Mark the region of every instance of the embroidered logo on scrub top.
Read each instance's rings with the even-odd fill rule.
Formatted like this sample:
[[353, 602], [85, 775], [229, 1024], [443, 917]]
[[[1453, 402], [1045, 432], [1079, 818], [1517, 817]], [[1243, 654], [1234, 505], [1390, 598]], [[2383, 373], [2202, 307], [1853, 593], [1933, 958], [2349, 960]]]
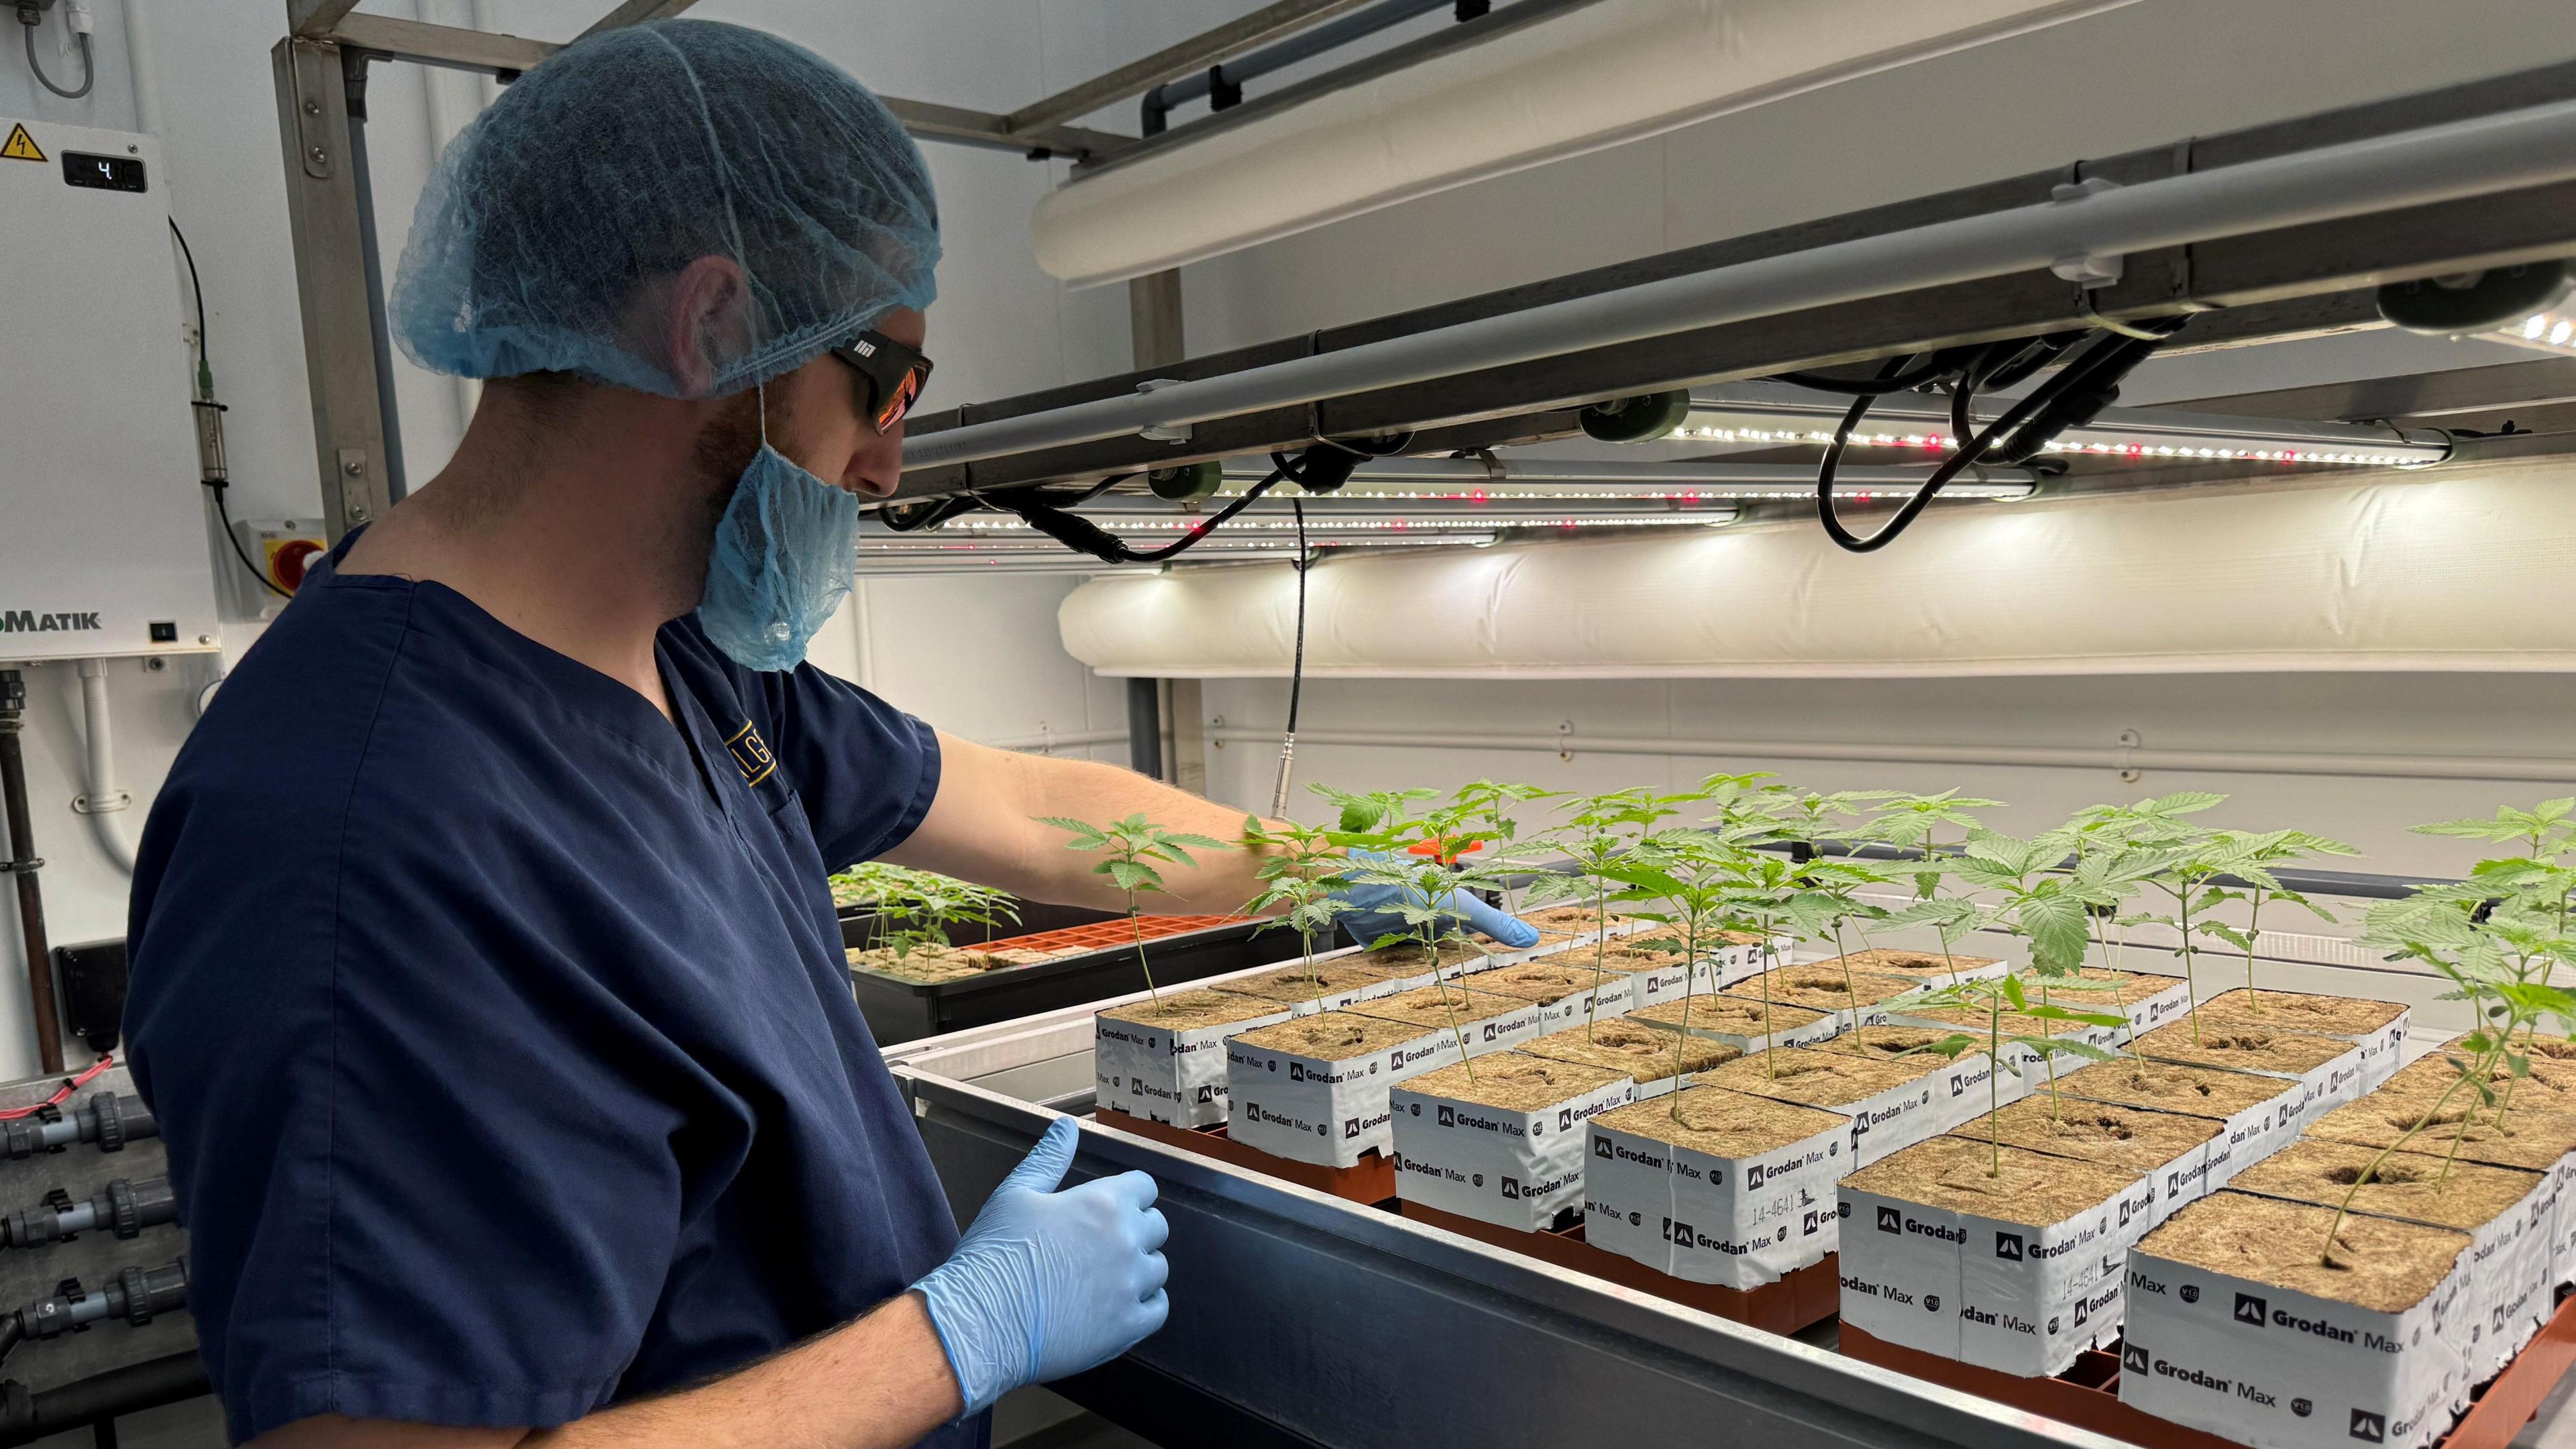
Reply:
[[758, 786], [776, 770], [776, 759], [752, 723], [747, 720], [725, 743], [747, 786]]

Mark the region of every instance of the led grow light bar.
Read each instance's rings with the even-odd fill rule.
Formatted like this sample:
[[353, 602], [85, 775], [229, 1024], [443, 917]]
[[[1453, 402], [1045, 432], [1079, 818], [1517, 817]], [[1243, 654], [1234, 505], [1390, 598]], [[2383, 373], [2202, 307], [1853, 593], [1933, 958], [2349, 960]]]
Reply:
[[[2451, 451], [2448, 436], [2435, 430], [2405, 430], [2348, 424], [2193, 414], [2160, 409], [2110, 409], [2085, 428], [2067, 430], [2044, 450], [2047, 455], [2119, 457], [2149, 464], [2220, 461], [2367, 467], [2419, 467], [2444, 461]], [[1830, 443], [1849, 401], [1787, 384], [1758, 382], [1695, 390], [1690, 413], [1673, 439], [1722, 447], [1822, 446]], [[1947, 397], [1901, 392], [1880, 400], [1850, 445], [1946, 453], [1955, 446]], [[2010, 399], [1979, 402], [1971, 411], [1979, 424], [1990, 423], [2012, 404]]]
[[[1812, 465], [1731, 463], [1723, 460], [1601, 461], [1502, 457], [1489, 464], [1481, 458], [1389, 458], [1359, 463], [1346, 487], [1331, 495], [1335, 507], [1360, 499], [1426, 503], [1573, 505], [1580, 502], [1638, 506], [1813, 499], [1816, 473]], [[1923, 484], [1925, 469], [1862, 466], [1842, 469], [1835, 496], [1853, 500], [1907, 496]], [[2037, 474], [2023, 468], [1993, 468], [1950, 484], [1941, 495], [1945, 500], [2019, 500], [2036, 492]], [[1223, 464], [1227, 483], [1220, 496], [1236, 496], [1270, 472], [1268, 460], [1238, 459]]]
[[2576, 315], [2565, 311], [2552, 310], [2533, 314], [2519, 322], [2477, 335], [2516, 346], [2563, 356], [2576, 355]]

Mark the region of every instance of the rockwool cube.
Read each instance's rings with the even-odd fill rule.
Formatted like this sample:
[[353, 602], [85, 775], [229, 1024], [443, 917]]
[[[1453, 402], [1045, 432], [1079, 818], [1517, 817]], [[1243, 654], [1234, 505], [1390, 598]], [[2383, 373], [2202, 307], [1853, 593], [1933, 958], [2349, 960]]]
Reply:
[[2352, 1041], [2361, 1052], [2360, 1089], [2367, 1092], [2397, 1072], [2409, 1026], [2410, 1008], [2400, 1003], [2315, 994], [2239, 989], [2220, 994], [2200, 1003], [2197, 1013], [2203, 1029], [2278, 1030]]
[[1848, 1151], [1855, 1166], [1866, 1165], [1902, 1148], [1951, 1130], [1984, 1108], [1991, 1063], [1981, 1052], [1946, 1061], [1933, 1057], [1883, 1061], [1808, 1048], [1774, 1049], [1739, 1059], [1701, 1075], [1701, 1083], [1832, 1111], [1848, 1119]]
[[1274, 968], [1257, 974], [1229, 979], [1221, 989], [1272, 1000], [1299, 1016], [1344, 1009], [1361, 1001], [1391, 995], [1434, 980], [1428, 968], [1412, 974], [1390, 970], [1352, 955], [1339, 955], [1334, 958]]
[[2140, 1036], [2132, 1046], [2137, 1055], [2157, 1061], [2249, 1072], [2297, 1081], [2303, 1090], [2298, 1124], [2302, 1129], [2328, 1111], [2360, 1095], [2361, 1053], [2356, 1042], [2266, 1029], [2226, 1028], [2194, 1023], [2186, 1018]]
[[2306, 1090], [2302, 1083], [2279, 1077], [2131, 1060], [2095, 1064], [2058, 1078], [2059, 1096], [2219, 1120], [2223, 1131], [2211, 1139], [2200, 1187], [2203, 1194], [2225, 1186], [2235, 1173], [2295, 1139]]
[[1776, 968], [1730, 985], [1726, 994], [1750, 1000], [1796, 1005], [1835, 1016], [1842, 1030], [1890, 1022], [1893, 1004], [1922, 992], [1921, 983], [1910, 977], [1854, 970], [1847, 976], [1840, 964], [1825, 962]]
[[2114, 1044], [2122, 1044], [2181, 1018], [2191, 1005], [2190, 985], [2182, 978], [2099, 968], [2086, 968], [2077, 973], [2073, 984], [2079, 988], [2060, 1003], [2075, 1009], [2125, 1016], [2128, 1026], [2114, 1035]]
[[2494, 1376], [2538, 1332], [2554, 1304], [2551, 1252], [2557, 1204], [2540, 1173], [2404, 1152], [2395, 1153], [2324, 1139], [2302, 1140], [2237, 1174], [2236, 1190], [2333, 1207], [2349, 1200], [2354, 1210], [2470, 1234], [2466, 1303], [2453, 1324], [2454, 1337], [2464, 1336], [2472, 1384]]
[[1974, 1119], [1957, 1131], [1959, 1136], [1993, 1140], [2041, 1154], [2092, 1162], [2142, 1176], [2150, 1192], [2147, 1227], [2153, 1227], [2184, 1205], [2214, 1190], [2208, 1181], [2215, 1151], [2225, 1162], [2226, 1124], [2218, 1118], [2154, 1111], [2060, 1094], [2033, 1095], [1986, 1118]]
[[1849, 953], [1819, 966], [1847, 960], [1855, 970], [1912, 977], [1926, 986], [1935, 988], [1957, 982], [1992, 979], [2007, 973], [2009, 967], [2003, 960], [1958, 953], [1949, 954], [1890, 948], [1874, 948]]
[[2140, 1175], [2099, 1164], [2057, 1158], [1954, 1136], [1919, 1143], [1840, 1180], [1842, 1320], [1882, 1340], [2016, 1376], [2043, 1377], [2061, 1372], [2120, 1324], [2123, 1256], [2147, 1229], [2150, 1190]]
[[1391, 1090], [1392, 1148], [1399, 1198], [1515, 1230], [1540, 1231], [1580, 1214], [1584, 1188], [1586, 1129], [1592, 1120], [1633, 1100], [1634, 1081], [1608, 1069], [1505, 1052], [1415, 1076]]
[[1478, 990], [1467, 984], [1434, 983], [1392, 996], [1375, 998], [1348, 1008], [1356, 1014], [1409, 1023], [1426, 1031], [1455, 1027], [1460, 1035], [1462, 1048], [1467, 1056], [1503, 1051], [1542, 1034], [1542, 1012], [1534, 1003]]
[[1619, 1017], [1592, 1024], [1582, 1024], [1528, 1041], [1519, 1050], [1551, 1059], [1582, 1063], [1625, 1073], [1634, 1081], [1638, 1098], [1665, 1095], [1691, 1078], [1735, 1059], [1733, 1049], [1715, 1042], [1668, 1032]]
[[1227, 1133], [1233, 1141], [1288, 1159], [1341, 1168], [1354, 1167], [1365, 1153], [1386, 1151], [1389, 1143], [1389, 1088], [1397, 1081], [1462, 1060], [1459, 1040], [1446, 1026], [1434, 1029], [1344, 1011], [1300, 1017], [1233, 1036], [1226, 1043], [1229, 1095]]
[[1766, 1010], [1760, 1001], [1704, 992], [1631, 1011], [1627, 1019], [1665, 1029], [1685, 1032], [1750, 1054], [1769, 1045], [1802, 1046], [1829, 1041], [1841, 1031], [1840, 1022], [1831, 1014], [1775, 1003]]
[[1228, 1101], [1224, 1038], [1239, 1032], [1288, 1020], [1290, 1008], [1274, 1001], [1217, 990], [1194, 990], [1102, 1010], [1095, 1016], [1095, 1080], [1097, 1105], [1151, 1120], [1194, 1129], [1225, 1121]]
[[1834, 1179], [1848, 1164], [1848, 1122], [1837, 1114], [1704, 1086], [1604, 1113], [1591, 1123], [1584, 1206], [1585, 1242], [1678, 1278], [1740, 1289], [1760, 1287], [1822, 1260], [1837, 1248]]
[[2420, 1449], [2445, 1433], [2469, 1386], [2461, 1345], [2445, 1330], [2464, 1290], [2469, 1239], [2466, 1234], [2368, 1215], [2347, 1217], [2338, 1235], [2338, 1252], [2373, 1265], [2367, 1274], [2320, 1265], [2321, 1246], [2335, 1215], [2333, 1209], [2230, 1191], [2190, 1204], [2129, 1252], [2119, 1398], [2143, 1412], [2259, 1449], [2351, 1449], [2355, 1444]]
[[[1954, 1039], [1959, 1033], [1942, 1028], [1904, 1025], [1868, 1026], [1815, 1043], [1815, 1050], [1885, 1061], [1900, 1061], [1917, 1066], [1948, 1059], [1928, 1048]], [[1981, 1052], [1963, 1051], [1957, 1059], [1962, 1066], [1961, 1088], [1971, 1097], [1982, 1090], [1988, 1094], [1970, 1111], [1982, 1111], [1990, 1106], [2014, 1103], [2033, 1090], [2031, 1078], [2008, 1072], [1992, 1073], [1983, 1068], [1988, 1056]]]
[[2318, 1119], [2306, 1130], [2309, 1137], [2383, 1149], [2403, 1141], [2408, 1152], [2538, 1172], [2545, 1178], [2544, 1193], [2555, 1202], [2551, 1257], [2553, 1282], [2576, 1281], [2576, 1114], [2511, 1111], [2502, 1130], [2484, 1110], [2474, 1122], [2459, 1119], [2456, 1098], [2436, 1121], [2432, 1118], [2441, 1093], [2395, 1081]]
[[1527, 1001], [1539, 1006], [1543, 1033], [1620, 1018], [1633, 1005], [1634, 983], [1630, 975], [1620, 971], [1596, 972], [1588, 960], [1570, 955], [1478, 973], [1472, 982], [1476, 989]]

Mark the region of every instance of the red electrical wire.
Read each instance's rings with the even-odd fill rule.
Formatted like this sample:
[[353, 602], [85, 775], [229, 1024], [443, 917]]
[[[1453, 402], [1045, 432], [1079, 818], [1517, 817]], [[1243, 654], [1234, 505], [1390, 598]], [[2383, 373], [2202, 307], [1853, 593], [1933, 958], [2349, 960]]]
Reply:
[[81, 1087], [85, 1086], [110, 1068], [114, 1062], [113, 1055], [101, 1055], [97, 1062], [74, 1077], [68, 1078], [45, 1102], [31, 1106], [0, 1111], [0, 1120], [12, 1120], [31, 1116], [52, 1107], [57, 1107], [67, 1100]]

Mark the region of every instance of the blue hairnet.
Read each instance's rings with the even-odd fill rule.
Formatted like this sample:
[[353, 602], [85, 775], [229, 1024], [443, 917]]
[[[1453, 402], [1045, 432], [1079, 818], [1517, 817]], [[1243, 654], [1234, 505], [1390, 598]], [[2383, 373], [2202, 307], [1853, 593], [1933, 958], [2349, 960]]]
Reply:
[[[669, 20], [613, 30], [572, 45], [526, 73], [449, 146], [422, 195], [391, 298], [388, 324], [410, 358], [432, 371], [487, 379], [554, 370], [671, 398], [728, 395], [803, 364], [892, 308], [927, 308], [939, 246], [933, 187], [920, 152], [887, 107], [852, 78], [814, 53], [764, 32], [714, 21]], [[744, 281], [738, 314], [705, 337], [692, 381], [667, 356], [669, 281], [705, 256], [731, 260]]]

